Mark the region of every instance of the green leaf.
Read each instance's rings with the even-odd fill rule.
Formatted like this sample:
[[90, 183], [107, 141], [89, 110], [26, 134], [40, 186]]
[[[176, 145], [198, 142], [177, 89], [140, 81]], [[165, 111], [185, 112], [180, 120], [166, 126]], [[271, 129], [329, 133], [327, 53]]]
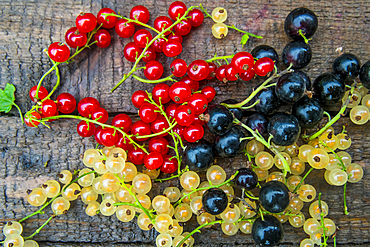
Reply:
[[0, 88], [0, 112], [3, 112], [8, 113], [11, 109], [14, 104], [15, 98], [14, 93], [16, 89], [15, 89], [14, 85], [7, 83], [7, 84], [4, 90], [1, 90]]
[[244, 34], [242, 37], [240, 44], [243, 46], [246, 44], [249, 39], [249, 35], [248, 34]]

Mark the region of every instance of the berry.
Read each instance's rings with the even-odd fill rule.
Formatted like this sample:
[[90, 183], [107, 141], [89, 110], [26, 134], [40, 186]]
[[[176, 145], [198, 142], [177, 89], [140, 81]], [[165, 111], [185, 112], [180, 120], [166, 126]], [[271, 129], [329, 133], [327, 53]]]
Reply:
[[158, 39], [156, 39], [152, 45], [155, 52], [163, 52], [163, 48], [164, 44], [166, 41], [164, 39], [160, 38]]
[[221, 81], [225, 83], [228, 81], [226, 77], [226, 66], [228, 65], [222, 65], [216, 69], [216, 73], [215, 75], [218, 80]]
[[205, 170], [209, 168], [214, 162], [215, 156], [213, 152], [213, 148], [211, 144], [207, 141], [203, 139], [202, 139], [197, 143], [190, 143], [187, 147], [185, 151], [184, 156], [185, 164], [188, 166], [190, 170], [198, 171], [199, 170]]
[[198, 92], [199, 86], [199, 82], [190, 78], [189, 76], [187, 76], [183, 77], [180, 81], [181, 81], [188, 85], [191, 89], [192, 93], [196, 92], [197, 90]]
[[145, 100], [149, 100], [148, 96], [146, 92], [142, 90], [139, 90], [134, 92], [131, 98], [131, 100], [133, 104], [136, 108], [140, 108], [142, 104], [143, 104], [148, 101]]
[[178, 163], [177, 159], [169, 155], [164, 155], [163, 158], [163, 163], [160, 168], [160, 169], [163, 173], [167, 173], [170, 174], [176, 172], [178, 168]]
[[188, 126], [193, 123], [194, 119], [195, 116], [193, 111], [189, 106], [185, 105], [181, 105], [176, 109], [175, 114], [175, 119], [178, 124], [182, 126]]
[[209, 73], [206, 79], [209, 80], [213, 79], [216, 75], [217, 66], [216, 64], [212, 62], [208, 62], [209, 68]]
[[118, 20], [115, 26], [115, 30], [117, 34], [117, 35], [123, 38], [127, 38], [131, 37], [134, 33], [135, 31], [135, 27], [134, 23], [128, 21], [123, 19], [119, 19], [121, 20]]
[[[229, 110], [234, 116], [236, 118], [241, 121], [243, 117], [243, 110], [242, 110], [238, 108], [229, 108]], [[223, 101], [220, 103], [227, 104], [236, 104], [239, 102], [233, 99], [228, 99]]]
[[175, 21], [179, 18], [180, 18], [184, 15], [187, 10], [187, 8], [185, 4], [183, 2], [179, 1], [174, 1], [169, 7], [168, 14], [171, 19]]
[[214, 98], [216, 94], [216, 92], [214, 88], [210, 86], [207, 86], [203, 88], [201, 92], [207, 99], [209, 103], [210, 102], [214, 99]]
[[279, 57], [276, 51], [273, 47], [266, 45], [259, 45], [252, 50], [251, 55], [256, 59], [265, 58], [265, 57], [269, 58], [276, 64], [278, 64], [279, 60]]
[[360, 60], [354, 55], [349, 53], [345, 53], [336, 58], [332, 65], [334, 75], [335, 74], [342, 78], [342, 80], [347, 81], [355, 79], [359, 74], [361, 65]]
[[181, 104], [187, 101], [190, 97], [192, 92], [191, 93], [191, 88], [185, 83], [180, 81], [173, 84], [170, 88], [169, 94], [172, 100], [176, 103]]
[[217, 153], [220, 157], [230, 158], [235, 157], [240, 154], [241, 154], [245, 147], [246, 141], [240, 141], [240, 139], [244, 137], [243, 133], [240, 129], [235, 126], [234, 126], [225, 134], [221, 136], [216, 136], [214, 144], [214, 147]]
[[296, 102], [294, 104], [292, 108], [292, 115], [296, 117], [299, 121], [302, 128], [310, 128], [314, 127], [322, 120], [323, 116], [323, 111], [324, 111], [318, 99], [312, 98], [314, 99], [310, 99], [308, 96], [304, 96], [303, 98]]
[[209, 74], [209, 66], [207, 62], [203, 60], [196, 60], [189, 64], [187, 72], [189, 77], [193, 80], [198, 81], [199, 81], [203, 80], [207, 78]]
[[85, 97], [87, 98], [83, 98], [78, 104], [78, 112], [84, 117], [90, 118], [93, 113], [100, 107], [100, 105], [99, 101], [94, 98], [90, 97]]
[[269, 121], [267, 117], [263, 114], [259, 113], [256, 113], [247, 118], [245, 124], [254, 131], [258, 131], [261, 135], [263, 135], [267, 134], [267, 129]]
[[265, 183], [261, 188], [259, 196], [259, 200], [262, 206], [269, 212], [274, 213], [278, 213], [282, 212], [288, 207], [290, 199], [289, 198], [289, 191], [286, 185], [283, 183], [279, 181], [270, 181], [266, 183]]
[[101, 137], [103, 128], [100, 126], [96, 127], [95, 130], [94, 137], [97, 143], [101, 145], [103, 145], [102, 140], [101, 142]]
[[[169, 128], [169, 125], [165, 117], [161, 116], [159, 116], [152, 122], [151, 127], [151, 131], [154, 133], [158, 133], [163, 131]], [[165, 133], [160, 135], [158, 136], [165, 136], [169, 134], [167, 133]]]
[[274, 64], [273, 60], [267, 57], [263, 57], [265, 58], [261, 58], [256, 61], [253, 68], [254, 68], [255, 73], [260, 76], [265, 76], [274, 70]]
[[212, 215], [218, 215], [222, 213], [227, 207], [228, 203], [228, 199], [226, 193], [222, 190], [218, 188], [213, 188], [209, 189], [203, 194], [202, 199], [203, 208], [204, 208], [206, 212]]
[[187, 70], [187, 65], [185, 61], [181, 59], [175, 59], [171, 64], [170, 66], [171, 72], [173, 75], [177, 77], [181, 77], [185, 75]]
[[163, 159], [162, 155], [158, 152], [154, 151], [146, 155], [144, 159], [144, 164], [147, 169], [152, 170], [158, 169], [163, 163]]
[[133, 136], [134, 135], [133, 139], [135, 140], [144, 141], [148, 139], [149, 138], [137, 138], [134, 136], [141, 136], [150, 135], [151, 133], [151, 129], [149, 124], [142, 121], [136, 121], [132, 126], [131, 132]]
[[230, 64], [225, 67], [225, 74], [227, 81], [236, 81], [239, 77], [239, 75], [236, 70], [235, 67], [234, 67]]
[[95, 125], [92, 123], [88, 123], [85, 121], [81, 121], [77, 126], [77, 133], [82, 137], [89, 137], [93, 135], [94, 135], [95, 131]]
[[140, 108], [139, 111], [139, 115], [141, 120], [146, 123], [150, 123], [154, 121], [157, 118], [158, 114], [156, 111], [157, 109], [157, 107], [152, 104], [148, 103], [144, 103]]
[[325, 105], [330, 105], [338, 103], [339, 100], [341, 100], [344, 94], [345, 90], [345, 85], [341, 78], [331, 73], [324, 73], [317, 77], [314, 82], [313, 85], [314, 92], [314, 96], [319, 99], [320, 102]]
[[152, 93], [153, 100], [157, 103], [162, 102], [160, 103], [165, 104], [171, 101], [169, 94], [170, 87], [167, 85], [163, 83], [159, 83], [153, 88]]
[[89, 13], [81, 13], [76, 19], [76, 26], [79, 31], [83, 33], [88, 33], [94, 30], [97, 24], [97, 19], [93, 14]]
[[283, 62], [288, 68], [292, 63], [292, 69], [300, 69], [308, 65], [310, 61], [312, 56], [312, 52], [310, 46], [304, 42], [302, 41], [292, 41], [284, 47], [282, 55]]
[[137, 165], [143, 164], [145, 156], [146, 156], [145, 152], [141, 149], [137, 149], [133, 148], [128, 151], [128, 160], [134, 164]]
[[255, 72], [253, 68], [249, 68], [247, 71], [239, 74], [240, 78], [245, 81], [249, 81], [255, 77]]
[[103, 24], [102, 27], [108, 29], [115, 27], [116, 24], [118, 19], [116, 16], [106, 16], [103, 14], [116, 14], [112, 9], [108, 8], [104, 8], [100, 10], [97, 15], [97, 22], [99, 25]]
[[174, 29], [176, 33], [177, 34], [183, 36], [184, 36], [190, 33], [192, 26], [190, 22], [191, 21], [186, 20], [182, 20], [182, 21], [175, 25]]
[[25, 124], [30, 127], [36, 127], [41, 123], [37, 121], [35, 121], [41, 119], [41, 115], [37, 112], [33, 112], [29, 115], [31, 116], [25, 115], [24, 120]]
[[77, 29], [73, 32], [69, 34], [68, 38], [69, 40], [68, 39], [67, 45], [69, 41], [73, 48], [76, 47], [80, 47], [84, 46], [87, 42], [87, 35], [84, 33], [80, 33]]
[[65, 40], [67, 44], [70, 48], [77, 48], [77, 46], [75, 46], [75, 44], [71, 42], [70, 38], [71, 34], [75, 33], [78, 29], [75, 27], [71, 27], [73, 28], [68, 29], [65, 34]]
[[161, 137], [154, 137], [149, 140], [148, 148], [150, 152], [152, 152], [156, 151], [163, 155], [163, 156], [167, 154], [169, 150], [168, 146], [169, 144], [169, 143], [165, 138]]
[[218, 135], [222, 135], [227, 133], [231, 128], [233, 123], [233, 116], [231, 112], [225, 107], [221, 105], [214, 105], [209, 107], [207, 113], [204, 117], [207, 123], [206, 125], [209, 131], [214, 134]]
[[147, 30], [145, 29], [141, 29], [137, 31], [136, 32], [134, 35], [134, 41], [137, 46], [141, 48], [145, 48], [148, 43], [152, 40], [152, 34]]
[[94, 111], [92, 115], [92, 119], [97, 121], [101, 123], [106, 123], [106, 122], [108, 119], [108, 112], [103, 108], [99, 107], [98, 109]]
[[[166, 29], [170, 27], [173, 23], [171, 19], [166, 16], [159, 16], [154, 20], [154, 24], [153, 27], [157, 30], [161, 32]], [[168, 36], [171, 32], [170, 30], [166, 32], [165, 31], [164, 35]]]
[[214, 37], [218, 39], [222, 39], [226, 37], [228, 33], [228, 27], [223, 23], [215, 23], [212, 27], [212, 33]]
[[52, 100], [48, 99], [44, 101], [43, 100], [41, 107], [41, 114], [42, 118], [54, 116], [57, 112], [57, 106], [55, 102]]
[[188, 105], [193, 111], [195, 115], [198, 115], [202, 113], [206, 110], [208, 106], [208, 102], [206, 97], [202, 94], [200, 93], [196, 93], [198, 94], [194, 94], [189, 98], [188, 103]]
[[252, 226], [252, 236], [254, 240], [258, 245], [269, 246], [274, 246], [278, 244], [281, 240], [283, 236], [283, 231], [282, 226], [279, 220], [275, 217], [271, 215], [265, 215], [263, 221], [260, 217], [255, 220]]
[[168, 40], [175, 40], [179, 42], [181, 45], [183, 41], [183, 40], [182, 36], [180, 34], [176, 33], [172, 33], [168, 36]]
[[361, 68], [359, 77], [362, 84], [362, 85], [368, 89], [370, 89], [370, 61], [365, 62]]
[[130, 19], [135, 20], [135, 19], [138, 20], [138, 21], [146, 24], [149, 20], [150, 16], [150, 14], [148, 10], [145, 6], [140, 5], [136, 5], [138, 6], [133, 7], [130, 12]]
[[117, 143], [118, 139], [118, 134], [117, 134], [115, 129], [111, 128], [105, 128], [101, 130], [100, 138], [101, 144], [107, 147], [109, 147], [113, 146]]
[[288, 73], [281, 76], [276, 84], [275, 89], [276, 94], [280, 100], [290, 103], [295, 102], [304, 96], [305, 90], [306, 90], [304, 81], [300, 76], [299, 74], [293, 73]]
[[302, 33], [307, 39], [308, 39], [312, 37], [316, 30], [318, 26], [318, 20], [315, 14], [310, 10], [302, 7], [303, 8], [297, 8], [290, 12], [286, 18], [284, 24], [284, 28], [287, 35], [295, 40], [303, 40], [303, 38], [299, 32], [300, 29]]
[[242, 168], [237, 171], [239, 172], [235, 178], [235, 185], [242, 189], [246, 190], [248, 191], [253, 189], [257, 186], [258, 182], [258, 178], [254, 171], [249, 168]]
[[287, 146], [291, 145], [295, 142], [296, 142], [300, 134], [301, 129], [298, 121], [297, 118], [292, 115], [284, 113], [278, 113], [273, 116], [270, 120], [268, 127], [268, 133], [273, 136], [272, 143], [273, 141], [276, 145], [283, 146]]
[[55, 42], [51, 44], [48, 49], [48, 54], [50, 58], [51, 59], [56, 62], [62, 63], [68, 60], [68, 59], [70, 55], [70, 50], [67, 45], [64, 44], [59, 42]]
[[275, 87], [269, 87], [264, 89], [263, 89], [256, 95], [255, 100], [255, 101], [259, 100], [259, 103], [254, 106], [255, 110], [260, 113], [266, 114], [267, 115], [271, 115], [275, 113], [278, 109], [280, 107], [280, 103], [278, 98], [276, 95], [275, 91]]
[[96, 45], [101, 48], [105, 48], [109, 46], [111, 42], [111, 36], [109, 32], [106, 30], [102, 29], [97, 31], [94, 37], [94, 39], [96, 42], [97, 40]]
[[157, 55], [155, 51], [153, 51], [155, 50], [149, 47], [145, 52], [143, 57], [142, 60], [147, 63], [156, 59]]
[[121, 133], [118, 132], [118, 140], [116, 144], [116, 147], [122, 148], [122, 149], [127, 151], [133, 149], [134, 149], [133, 143], [132, 145], [129, 140], [126, 136], [124, 138]]
[[133, 42], [130, 42], [126, 44], [124, 48], [124, 56], [127, 60], [131, 62], [135, 62], [137, 58], [141, 55], [142, 51], [143, 50], [139, 47]]
[[181, 43], [175, 40], [169, 40], [163, 44], [163, 53], [168, 57], [174, 57], [180, 55], [182, 51], [182, 47]]
[[299, 75], [304, 81], [306, 86], [306, 90], [308, 91], [312, 89], [311, 80], [310, 78], [305, 72], [301, 71], [295, 71], [294, 73]]
[[162, 64], [158, 61], [149, 61], [145, 66], [144, 73], [145, 77], [149, 80], [157, 80], [163, 75], [164, 69]]
[[185, 127], [178, 125], [176, 125], [173, 129], [173, 131], [179, 135], [182, 140], [183, 138], [183, 132]]
[[192, 9], [188, 14], [188, 15], [190, 18], [188, 19], [193, 27], [197, 27], [201, 25], [202, 24], [204, 20], [204, 16], [203, 12], [198, 9]]
[[171, 104], [167, 106], [166, 110], [166, 114], [170, 119], [173, 118], [174, 118], [175, 114], [175, 112], [177, 108], [180, 105], [176, 104]]
[[248, 70], [248, 68], [252, 68], [254, 64], [254, 59], [252, 55], [250, 53], [246, 52], [239, 52], [235, 54], [230, 64], [233, 66], [237, 73], [242, 73]]
[[[76, 108], [76, 100], [71, 94], [67, 93], [63, 93], [59, 95], [58, 96], [56, 100], [57, 102], [58, 111], [65, 114], [69, 114], [73, 112]], [[39, 94], [40, 96], [40, 93]]]
[[222, 7], [218, 7], [214, 9], [213, 10], [211, 16], [213, 21], [217, 23], [224, 23], [222, 22], [226, 21], [227, 17], [227, 13], [226, 9], [225, 9]]
[[192, 143], [199, 141], [204, 135], [204, 130], [202, 126], [200, 124], [196, 123], [192, 123], [192, 124], [186, 127], [185, 128], [183, 134], [185, 140]]

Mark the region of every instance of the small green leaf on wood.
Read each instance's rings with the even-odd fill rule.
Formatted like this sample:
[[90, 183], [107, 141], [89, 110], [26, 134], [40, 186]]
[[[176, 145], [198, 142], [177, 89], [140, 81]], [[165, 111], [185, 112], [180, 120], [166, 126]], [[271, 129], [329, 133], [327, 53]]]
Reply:
[[240, 42], [242, 46], [242, 47], [246, 44], [249, 39], [249, 35], [248, 34], [244, 34], [242, 37], [241, 42]]
[[0, 88], [0, 112], [3, 112], [8, 113], [11, 109], [14, 104], [15, 98], [14, 94], [15, 90], [15, 89], [14, 85], [7, 83], [7, 84], [4, 90], [1, 90]]

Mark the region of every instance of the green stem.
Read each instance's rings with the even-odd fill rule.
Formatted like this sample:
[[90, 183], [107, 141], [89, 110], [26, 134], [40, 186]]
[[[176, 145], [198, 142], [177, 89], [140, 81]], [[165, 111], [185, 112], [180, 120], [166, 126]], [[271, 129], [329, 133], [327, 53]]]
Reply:
[[[57, 81], [51, 92], [49, 93], [47, 97], [46, 97], [42, 100], [40, 101], [42, 102], [48, 99], [50, 99], [50, 98], [59, 86], [60, 84], [60, 74], [58, 66], [55, 66], [55, 72], [56, 70]], [[54, 65], [57, 64], [52, 60], [50, 61], [52, 61]]]
[[150, 80], [141, 78], [134, 74], [132, 74], [132, 77], [141, 82], [146, 83], [158, 83], [170, 81], [175, 82], [177, 81], [171, 77], [174, 77], [174, 75], [171, 75], [167, 77], [156, 80]]
[[320, 210], [321, 214], [320, 212], [321, 223], [321, 227], [323, 230], [323, 237], [324, 241], [321, 246], [327, 246], [326, 240], [327, 242], [326, 232], [326, 228], [324, 222], [324, 212], [322, 207], [321, 198], [321, 194], [323, 193], [319, 193], [318, 200]]
[[102, 14], [105, 16], [113, 16], [126, 20], [128, 24], [129, 23], [132, 22], [147, 28], [150, 29], [155, 32], [159, 34], [161, 32], [156, 29], [146, 24], [141, 22], [136, 19], [135, 20], [127, 18], [123, 16], [111, 13]]
[[304, 31], [303, 32], [300, 28], [299, 31], [298, 30], [300, 36], [303, 38], [305, 43], [308, 44], [308, 43], [311, 39], [312, 38], [308, 39], [306, 37]]
[[205, 14], [205, 18], [211, 18], [212, 20], [212, 17], [202, 5], [203, 4], [199, 4], [199, 6], [201, 9]]
[[331, 121], [331, 117], [329, 113], [325, 111], [322, 113], [328, 117], [328, 121]]
[[177, 122], [176, 122], [172, 125], [170, 125], [170, 127], [166, 129], [163, 130], [163, 131], [155, 133], [149, 135], [141, 136], [136, 136], [137, 139], [150, 138], [154, 137], [167, 133], [173, 129], [177, 124]]
[[262, 220], [263, 222], [264, 220], [264, 218], [263, 213], [261, 208], [259, 208], [260, 216]]
[[294, 190], [293, 193], [296, 193], [301, 186], [305, 179], [311, 172], [314, 168], [312, 166], [309, 170], [304, 176]]
[[343, 195], [344, 205], [344, 211], [345, 215], [348, 215], [349, 214], [347, 205], [346, 200], [346, 191], [347, 183], [348, 183], [347, 181], [344, 185]]
[[23, 115], [21, 111], [21, 110], [17, 104], [13, 103], [14, 106], [18, 109], [22, 123], [24, 123], [24, 120]]
[[38, 228], [33, 234], [29, 236], [24, 238], [24, 240], [30, 239], [32, 238], [41, 231], [41, 229], [47, 225], [55, 216], [52, 216], [50, 217], [45, 221], [43, 225]]
[[39, 99], [38, 94], [43, 81], [46, 77], [48, 75], [55, 69], [55, 67], [59, 65], [61, 63], [55, 63], [41, 78], [39, 81], [38, 85], [37, 86], [35, 97], [35, 99], [39, 100], [37, 99]]
[[230, 27], [230, 25], [226, 25], [227, 27], [233, 29], [237, 31], [248, 35], [258, 39], [262, 39], [264, 37], [251, 33], [247, 32], [243, 30], [236, 28], [235, 25], [231, 25]]
[[249, 194], [248, 191], [245, 191], [245, 195], [249, 198], [253, 200], [259, 200], [259, 198], [257, 197], [255, 197]]
[[240, 107], [240, 109], [244, 110], [251, 109], [252, 108], [260, 102], [260, 99], [258, 99], [258, 100], [253, 103], [253, 104], [246, 107]]
[[210, 59], [206, 60], [206, 62], [211, 62], [217, 60], [222, 60], [232, 58], [235, 56], [233, 55], [226, 55], [228, 56], [224, 56], [216, 57], [216, 56]]

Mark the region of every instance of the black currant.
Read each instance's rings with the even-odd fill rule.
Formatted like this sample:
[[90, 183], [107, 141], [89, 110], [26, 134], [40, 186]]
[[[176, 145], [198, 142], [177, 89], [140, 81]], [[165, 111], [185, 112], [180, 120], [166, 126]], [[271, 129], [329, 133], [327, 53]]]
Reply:
[[304, 81], [306, 86], [306, 90], [309, 91], [312, 89], [311, 80], [310, 78], [305, 72], [301, 71], [297, 70], [299, 71], [295, 71], [294, 73], [299, 74]]
[[276, 51], [273, 47], [266, 45], [259, 45], [252, 50], [251, 54], [255, 59], [259, 59], [265, 57], [267, 57], [273, 60], [275, 64], [278, 64], [279, 60], [279, 57]]
[[214, 163], [214, 159], [215, 159], [213, 150], [212, 145], [211, 143], [203, 139], [202, 138], [199, 142], [195, 143], [189, 143], [184, 153], [184, 157], [185, 163], [189, 168], [191, 170], [205, 170], [209, 168]]
[[354, 55], [349, 53], [345, 53], [336, 58], [333, 63], [332, 66], [334, 74], [338, 75], [345, 81], [354, 79], [359, 75], [361, 66], [360, 60]]
[[248, 168], [242, 168], [238, 170], [239, 172], [235, 178], [235, 185], [242, 189], [244, 189], [248, 191], [253, 189], [257, 186], [258, 182], [258, 178], [254, 171]]
[[283, 146], [289, 146], [296, 142], [300, 134], [301, 130], [301, 128], [299, 122], [296, 117], [292, 115], [284, 113], [277, 113], [271, 118], [269, 123], [268, 126], [268, 133], [272, 135], [273, 136], [272, 143], [273, 141], [276, 145]]
[[361, 68], [360, 72], [360, 76], [359, 77], [362, 84], [362, 85], [368, 89], [370, 89], [370, 61], [367, 61]]
[[[230, 112], [233, 113], [234, 117], [241, 121], [243, 117], [243, 113], [242, 109], [234, 108], [229, 108]], [[234, 99], [228, 99], [226, 100], [221, 102], [221, 103], [230, 104], [236, 104], [239, 102]]]
[[254, 106], [255, 110], [260, 113], [266, 114], [267, 115], [271, 115], [275, 113], [278, 109], [280, 106], [280, 102], [275, 92], [275, 87], [269, 87], [262, 90], [256, 95], [255, 100], [255, 101], [259, 100], [259, 103]]
[[334, 74], [330, 73], [324, 73], [317, 77], [313, 83], [314, 97], [319, 99], [320, 102], [325, 105], [331, 105], [335, 104], [340, 100], [341, 100], [344, 94], [345, 90], [345, 84], [342, 79], [338, 76]]
[[245, 124], [254, 131], [258, 130], [257, 131], [262, 135], [265, 135], [267, 132], [267, 128], [269, 120], [268, 119], [264, 114], [258, 113], [256, 113], [247, 118]]
[[237, 127], [239, 126], [234, 126], [224, 135], [220, 136], [216, 136], [215, 140], [214, 147], [217, 153], [220, 157], [225, 157], [229, 158], [234, 157], [240, 154], [244, 150], [246, 142], [246, 140], [240, 141], [240, 139], [244, 137], [244, 135], [242, 131]]
[[294, 72], [292, 73], [287, 73], [281, 76], [276, 84], [275, 89], [276, 94], [280, 100], [285, 101], [283, 102], [291, 103], [296, 101], [303, 97], [306, 90], [306, 86], [304, 81], [300, 74]]
[[222, 135], [228, 132], [231, 128], [233, 124], [233, 114], [225, 107], [221, 105], [213, 105], [213, 106], [208, 107], [207, 112], [204, 116], [206, 123], [207, 121], [206, 126], [211, 133], [218, 135]]
[[292, 111], [292, 115], [296, 117], [299, 121], [302, 128], [310, 128], [314, 127], [322, 120], [324, 111], [318, 99], [314, 98], [310, 99], [306, 94], [303, 98], [293, 104]]
[[284, 28], [287, 35], [295, 40], [303, 40], [303, 38], [299, 32], [299, 30], [301, 30], [303, 35], [308, 39], [313, 36], [314, 32], [315, 33], [318, 26], [318, 21], [317, 17], [314, 12], [306, 8], [300, 7], [302, 8], [297, 8], [291, 11], [285, 19]]
[[255, 220], [252, 226], [252, 236], [254, 240], [258, 245], [267, 246], [274, 246], [278, 244], [281, 240], [283, 236], [283, 231], [281, 223], [277, 218], [271, 215], [264, 215], [264, 220], [260, 217]]
[[202, 202], [204, 210], [208, 213], [212, 215], [217, 215], [221, 213], [227, 208], [228, 202], [228, 198], [226, 194], [222, 189], [216, 188], [212, 188], [207, 190], [206, 190], [202, 197]]
[[289, 191], [286, 185], [283, 183], [279, 181], [269, 181], [262, 186], [259, 195], [259, 201], [261, 205], [264, 208], [269, 212], [274, 213], [278, 213], [282, 212], [288, 207], [290, 200], [289, 195]]
[[312, 52], [310, 46], [304, 42], [302, 41], [292, 41], [292, 42], [288, 44], [284, 47], [282, 55], [283, 62], [288, 68], [292, 63], [292, 69], [300, 69], [308, 65], [310, 61], [312, 56]]

